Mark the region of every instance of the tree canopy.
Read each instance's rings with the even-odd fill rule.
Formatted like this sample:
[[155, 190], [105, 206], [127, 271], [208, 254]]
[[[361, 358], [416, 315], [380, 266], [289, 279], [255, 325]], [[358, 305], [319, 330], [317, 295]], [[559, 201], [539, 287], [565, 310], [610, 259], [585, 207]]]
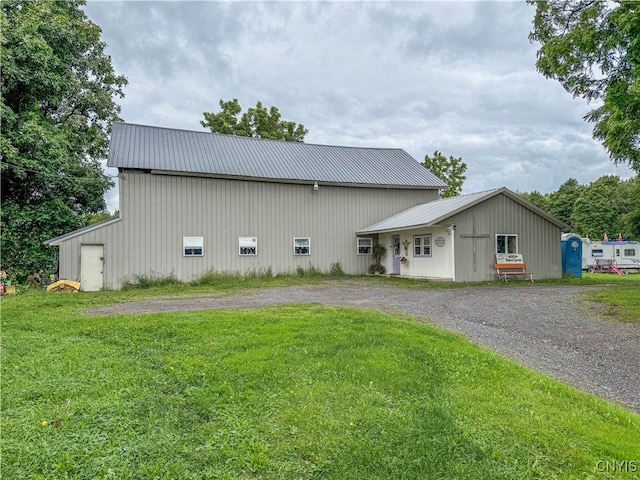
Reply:
[[545, 195], [536, 191], [529, 193], [520, 193], [523, 197], [540, 208], [546, 211], [565, 223], [572, 229], [572, 216], [577, 198], [586, 187], [578, 183], [576, 179], [572, 178], [563, 183], [557, 191]]
[[632, 184], [627, 181], [622, 181], [616, 176], [605, 175], [601, 177], [582, 190], [575, 203], [571, 217], [573, 227], [584, 236], [588, 235], [593, 238], [602, 238], [605, 232], [612, 237], [620, 234], [625, 238], [629, 238], [630, 234], [624, 221], [624, 215], [630, 211], [630, 196]]
[[629, 198], [630, 210], [623, 214], [623, 220], [627, 232], [630, 238], [640, 240], [640, 175], [638, 175], [632, 183], [631, 188], [631, 197]]
[[577, 199], [586, 187], [582, 185], [580, 185], [576, 179], [570, 178], [560, 186], [558, 190], [550, 194], [549, 197], [548, 211], [557, 218], [572, 227], [572, 217]]
[[259, 100], [255, 107], [251, 107], [238, 118], [242, 110], [237, 98], [226, 102], [221, 99], [219, 103], [221, 110], [217, 113], [203, 112], [205, 119], [200, 124], [215, 133], [228, 134], [266, 139], [303, 142], [308, 130], [302, 125], [294, 122], [281, 120], [281, 115], [277, 107], [271, 106], [268, 110]]
[[574, 96], [598, 101], [598, 106], [585, 115], [585, 120], [594, 123], [593, 136], [602, 142], [614, 163], [628, 163], [636, 172], [640, 172], [640, 2], [632, 0], [619, 0], [615, 2], [600, 0], [527, 0], [536, 10], [530, 40], [540, 42], [541, 46], [538, 52], [537, 68], [546, 77], [558, 80], [566, 90]]
[[444, 181], [449, 187], [441, 192], [441, 197], [444, 198], [455, 196], [460, 194], [462, 190], [462, 186], [466, 178], [464, 174], [468, 166], [462, 160], [462, 158], [456, 158], [451, 156], [447, 159], [443, 154], [436, 150], [432, 157], [426, 154], [423, 165], [435, 175]]
[[573, 178], [566, 181], [557, 191], [547, 194], [542, 194], [538, 192], [520, 193], [521, 196], [569, 225], [569, 230], [583, 236], [589, 236], [594, 239], [603, 237], [605, 232], [611, 237], [616, 237], [621, 234], [625, 239], [640, 239], [640, 177], [636, 177], [629, 180], [621, 180], [618, 176], [605, 175], [587, 185], [581, 185]]
[[116, 97], [122, 97], [127, 78], [115, 74], [109, 57], [104, 52], [106, 45], [100, 39], [101, 29], [89, 20], [81, 9], [85, 0], [48, 1], [44, 0], [2, 1], [0, 24], [2, 33], [0, 54], [2, 58], [1, 100], [2, 134], [0, 141], [0, 167], [2, 175], [2, 267], [25, 274], [49, 268], [54, 256], [42, 241], [84, 225], [86, 216], [105, 210], [104, 192], [112, 185], [111, 179], [103, 173], [100, 161], [106, 157], [111, 123], [119, 119], [120, 108], [115, 102]]

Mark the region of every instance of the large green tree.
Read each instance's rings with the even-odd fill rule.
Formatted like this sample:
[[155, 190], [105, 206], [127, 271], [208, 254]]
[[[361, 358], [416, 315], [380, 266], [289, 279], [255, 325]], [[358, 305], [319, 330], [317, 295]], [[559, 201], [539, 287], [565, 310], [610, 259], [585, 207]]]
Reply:
[[517, 192], [521, 197], [530, 202], [539, 208], [543, 210], [548, 212], [549, 208], [549, 194], [543, 194], [537, 191], [531, 192]]
[[576, 179], [570, 178], [560, 186], [558, 190], [548, 195], [548, 201], [545, 210], [567, 224], [572, 230], [572, 216], [575, 204], [581, 193], [586, 187], [579, 184]]
[[294, 122], [281, 120], [281, 115], [277, 107], [271, 106], [268, 110], [259, 100], [255, 107], [251, 107], [239, 117], [242, 109], [237, 99], [227, 101], [219, 100], [221, 110], [217, 113], [203, 112], [205, 120], [201, 121], [202, 126], [209, 128], [212, 132], [267, 139], [303, 142], [308, 130], [302, 125]]
[[2, 179], [2, 246], [1, 257], [2, 267], [13, 271], [18, 276], [49, 268], [54, 255], [41, 241], [84, 225], [87, 216], [105, 210], [104, 194], [113, 182], [103, 172], [100, 161], [106, 157], [111, 123], [119, 119], [120, 109], [114, 99], [122, 97], [127, 78], [115, 74], [109, 57], [104, 52], [106, 45], [100, 39], [101, 29], [89, 20], [81, 9], [84, 0], [49, 1], [45, 0], [3, 0], [1, 7], [1, 55], [2, 61], [1, 99], [2, 134], [0, 142], [0, 155]]
[[449, 187], [441, 192], [441, 198], [447, 198], [461, 194], [463, 184], [466, 178], [464, 174], [468, 166], [462, 160], [462, 158], [456, 158], [452, 156], [446, 157], [436, 149], [432, 157], [426, 155], [422, 165], [447, 184]]
[[594, 238], [601, 238], [606, 231], [611, 239], [621, 234], [626, 239], [640, 239], [640, 175], [628, 180], [622, 180], [618, 177], [604, 175], [587, 186], [579, 184], [576, 179], [571, 178], [561, 185], [557, 191], [546, 194], [542, 194], [536, 191], [530, 193], [524, 192], [518, 194], [569, 225], [569, 230], [583, 236], [588, 235]]
[[640, 172], [640, 3], [636, 0], [620, 0], [613, 2], [602, 0], [527, 0], [536, 10], [530, 39], [541, 43], [537, 60], [537, 68], [546, 77], [558, 80], [568, 92], [574, 96], [597, 101], [597, 106], [586, 115], [585, 119], [594, 124], [593, 136], [601, 141], [614, 163], [628, 163], [636, 172]]
[[635, 179], [630, 180], [630, 195], [629, 202], [630, 206], [629, 211], [623, 214], [624, 231], [626, 235], [626, 238], [640, 240], [640, 175], [636, 175]]
[[576, 199], [571, 217], [573, 227], [577, 233], [583, 236], [587, 235], [594, 239], [603, 237], [606, 232], [610, 238], [614, 238], [621, 234], [625, 238], [630, 238], [632, 233], [628, 231], [624, 216], [631, 211], [633, 181], [621, 181], [618, 176], [604, 175], [584, 188]]

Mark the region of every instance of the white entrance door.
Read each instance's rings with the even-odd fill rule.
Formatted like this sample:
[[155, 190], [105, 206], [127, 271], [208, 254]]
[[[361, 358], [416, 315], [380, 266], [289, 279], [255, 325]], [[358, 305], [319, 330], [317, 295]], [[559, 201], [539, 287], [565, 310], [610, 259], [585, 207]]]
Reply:
[[98, 291], [103, 288], [103, 271], [104, 249], [104, 245], [81, 245], [80, 270], [80, 274], [81, 290], [86, 291]]

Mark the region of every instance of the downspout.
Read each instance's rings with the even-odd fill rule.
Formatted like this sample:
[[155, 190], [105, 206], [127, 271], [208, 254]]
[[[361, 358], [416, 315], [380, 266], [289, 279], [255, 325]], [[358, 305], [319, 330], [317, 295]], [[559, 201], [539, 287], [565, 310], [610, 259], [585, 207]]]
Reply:
[[453, 224], [447, 228], [451, 238], [451, 262], [452, 280], [455, 284], [456, 280], [455, 261], [455, 232], [456, 226], [457, 225]]

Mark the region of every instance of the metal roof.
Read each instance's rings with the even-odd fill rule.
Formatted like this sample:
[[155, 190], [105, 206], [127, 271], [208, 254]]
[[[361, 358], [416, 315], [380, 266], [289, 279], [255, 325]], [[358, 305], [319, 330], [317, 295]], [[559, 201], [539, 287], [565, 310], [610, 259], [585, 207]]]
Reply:
[[53, 246], [60, 245], [61, 242], [85, 233], [101, 228], [110, 224], [120, 221], [119, 215], [112, 217], [88, 226], [79, 229], [47, 240], [42, 243], [45, 245], [51, 245]]
[[340, 184], [370, 185], [401, 188], [442, 189], [447, 185], [402, 149], [333, 146], [258, 139], [254, 138], [156, 127], [114, 122], [109, 147], [108, 166], [126, 169], [139, 169], [170, 173], [184, 173], [264, 180]]
[[356, 232], [360, 235], [380, 233], [390, 231], [408, 229], [421, 226], [430, 226], [438, 224], [458, 213], [500, 194], [504, 194], [513, 200], [538, 214], [561, 228], [567, 228], [566, 224], [548, 214], [505, 187], [475, 193], [442, 199], [412, 207]]

